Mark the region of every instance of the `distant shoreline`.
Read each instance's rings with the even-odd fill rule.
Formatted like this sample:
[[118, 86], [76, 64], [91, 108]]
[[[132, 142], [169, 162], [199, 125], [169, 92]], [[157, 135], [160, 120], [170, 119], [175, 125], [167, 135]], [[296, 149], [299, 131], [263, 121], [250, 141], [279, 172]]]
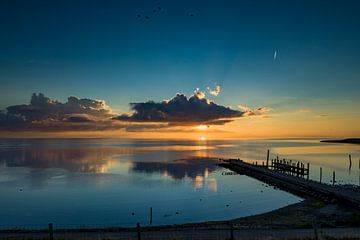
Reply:
[[330, 140], [322, 140], [319, 142], [334, 143], [341, 143], [356, 144], [360, 144], [360, 138], [349, 138], [347, 139]]

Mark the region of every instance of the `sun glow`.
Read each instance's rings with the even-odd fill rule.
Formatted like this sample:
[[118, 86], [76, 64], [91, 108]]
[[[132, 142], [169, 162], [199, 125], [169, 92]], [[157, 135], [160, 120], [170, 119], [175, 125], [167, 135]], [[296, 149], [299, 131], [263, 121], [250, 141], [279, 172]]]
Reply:
[[205, 130], [209, 128], [209, 126], [207, 125], [200, 125], [196, 127], [198, 130]]
[[199, 138], [200, 141], [206, 141], [207, 139], [206, 138], [202, 136], [202, 137]]

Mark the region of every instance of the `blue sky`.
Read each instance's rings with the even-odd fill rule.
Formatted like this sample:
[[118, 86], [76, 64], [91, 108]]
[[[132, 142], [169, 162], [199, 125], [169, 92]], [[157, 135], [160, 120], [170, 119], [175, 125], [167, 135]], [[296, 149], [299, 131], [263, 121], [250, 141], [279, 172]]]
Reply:
[[[105, 100], [116, 112], [128, 111], [128, 102], [169, 99], [179, 91], [189, 95], [198, 87], [203, 89], [220, 85], [222, 89], [220, 96], [211, 98], [223, 105], [235, 107], [241, 103], [252, 107], [267, 106], [282, 111], [308, 107], [327, 111], [337, 111], [352, 114], [360, 102], [359, 92], [360, 86], [360, 28], [359, 1], [215, 1], [17, 1], [0, 2], [0, 108], [15, 104], [27, 103], [33, 92], [42, 92], [48, 96], [62, 101], [71, 95]], [[153, 12], [159, 6], [162, 11]], [[277, 50], [277, 58], [272, 57]]]

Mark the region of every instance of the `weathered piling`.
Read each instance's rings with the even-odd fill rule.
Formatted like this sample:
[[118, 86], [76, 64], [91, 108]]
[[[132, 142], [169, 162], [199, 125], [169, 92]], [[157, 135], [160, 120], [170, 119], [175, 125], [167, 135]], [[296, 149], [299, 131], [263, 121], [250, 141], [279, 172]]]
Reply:
[[137, 223], [137, 239], [140, 240], [141, 240], [141, 234], [140, 223]]
[[48, 224], [49, 232], [49, 238], [50, 240], [54, 240], [53, 228], [53, 224], [51, 223]]
[[320, 167], [320, 178], [319, 182], [322, 183], [322, 167]]
[[234, 236], [234, 230], [233, 223], [229, 221], [228, 224], [230, 228], [230, 240], [234, 240], [235, 239]]
[[309, 175], [310, 163], [307, 163], [307, 180], [309, 180]]
[[307, 179], [309, 179], [309, 171], [310, 165], [308, 162], [307, 167], [306, 169], [304, 164], [300, 162], [297, 162], [297, 164], [294, 164], [291, 160], [281, 159], [283, 160], [278, 160], [278, 156], [276, 159], [272, 159], [271, 161], [271, 165], [269, 169], [276, 171], [277, 171], [291, 175], [294, 175], [303, 177], [307, 176]]
[[150, 208], [150, 225], [152, 225], [153, 214], [153, 210], [151, 206]]

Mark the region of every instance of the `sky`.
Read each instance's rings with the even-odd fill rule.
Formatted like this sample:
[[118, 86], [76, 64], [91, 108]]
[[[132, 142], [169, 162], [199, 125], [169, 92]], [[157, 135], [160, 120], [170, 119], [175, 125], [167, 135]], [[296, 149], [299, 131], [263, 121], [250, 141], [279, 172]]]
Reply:
[[359, 1], [305, 1], [250, 0], [246, 1], [194, 1], [150, 1], [133, 0], [129, 1], [45, 1], [5, 0], [0, 3], [0, 127], [0, 136], [83, 136], [150, 137], [161, 137], [167, 132], [167, 137], [212, 138], [312, 137], [360, 137], [360, 128], [358, 121], [360, 114], [360, 28]]

